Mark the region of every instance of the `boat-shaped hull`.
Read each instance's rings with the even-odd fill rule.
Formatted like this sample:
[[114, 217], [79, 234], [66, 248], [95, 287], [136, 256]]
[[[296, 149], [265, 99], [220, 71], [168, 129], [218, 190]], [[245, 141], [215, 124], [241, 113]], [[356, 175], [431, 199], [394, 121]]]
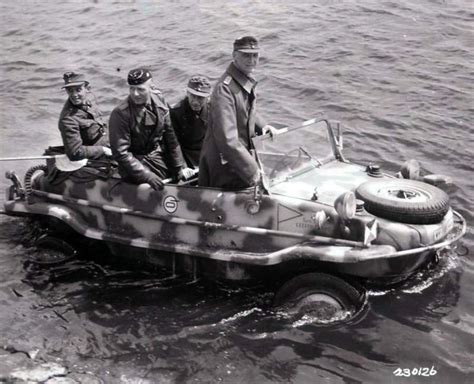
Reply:
[[[42, 173], [35, 177], [29, 196], [21, 198], [14, 194], [4, 203], [5, 213], [13, 215], [38, 215], [55, 218], [86, 238], [104, 241], [115, 251], [124, 249], [113, 244], [124, 245], [136, 250], [131, 253], [137, 257], [174, 268], [179, 264], [185, 269], [223, 272], [226, 279], [249, 278], [256, 274], [265, 275], [264, 269], [283, 270], [310, 268], [365, 279], [392, 282], [404, 279], [429, 260], [436, 251], [457, 240], [465, 232], [465, 223], [461, 217], [451, 209], [440, 224], [409, 226], [379, 220], [378, 237], [388, 236], [387, 227], [392, 235], [398, 232], [398, 239], [381, 243], [364, 244], [363, 237], [373, 217], [363, 212], [351, 225], [353, 234], [349, 236], [342, 231], [349, 226], [341, 224], [333, 207], [324, 204], [317, 207], [312, 203], [277, 195], [256, 195], [255, 189], [231, 192], [188, 185], [166, 185], [162, 191], [155, 191], [147, 185], [133, 185], [116, 178], [79, 183], [69, 180], [59, 185], [50, 185]], [[329, 219], [327, 224], [318, 230], [314, 223], [314, 212], [321, 209]], [[258, 213], [249, 209], [252, 204], [258, 204]], [[435, 241], [436, 233], [441, 233], [439, 241]], [[192, 264], [189, 258], [198, 258]]]

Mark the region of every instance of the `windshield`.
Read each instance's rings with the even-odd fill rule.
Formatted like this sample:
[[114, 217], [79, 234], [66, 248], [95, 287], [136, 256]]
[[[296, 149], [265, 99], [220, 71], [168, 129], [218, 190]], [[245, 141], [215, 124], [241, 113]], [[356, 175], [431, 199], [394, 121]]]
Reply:
[[266, 179], [271, 185], [306, 172], [311, 169], [319, 167], [325, 163], [335, 158], [329, 127], [326, 121], [317, 121], [311, 120], [296, 128], [283, 129], [282, 133], [276, 134], [273, 138], [267, 135], [254, 138], [254, 144]]

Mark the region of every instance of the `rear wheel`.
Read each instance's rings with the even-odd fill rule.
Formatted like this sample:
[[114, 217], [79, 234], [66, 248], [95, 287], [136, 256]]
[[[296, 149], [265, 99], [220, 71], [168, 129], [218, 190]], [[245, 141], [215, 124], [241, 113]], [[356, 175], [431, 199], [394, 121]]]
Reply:
[[32, 263], [40, 265], [51, 266], [61, 264], [75, 258], [78, 252], [74, 247], [65, 241], [56, 237], [47, 235], [39, 239], [35, 244], [37, 251], [28, 258]]
[[365, 291], [361, 288], [357, 288], [345, 281], [337, 277], [322, 273], [306, 273], [308, 274], [299, 275], [286, 282], [278, 291], [275, 296], [273, 303], [275, 307], [283, 310], [291, 315], [303, 315], [311, 316], [317, 322], [326, 323], [330, 323], [344, 320], [348, 320], [358, 313], [365, 303]]

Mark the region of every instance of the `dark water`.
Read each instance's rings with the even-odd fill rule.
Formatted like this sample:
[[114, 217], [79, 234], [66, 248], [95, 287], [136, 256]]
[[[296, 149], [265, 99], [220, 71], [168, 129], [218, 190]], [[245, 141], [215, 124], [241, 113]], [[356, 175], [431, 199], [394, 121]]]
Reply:
[[[107, 115], [127, 92], [125, 79], [128, 69], [147, 64], [170, 103], [182, 96], [189, 76], [199, 72], [216, 80], [229, 62], [232, 41], [242, 34], [254, 34], [260, 38], [263, 51], [259, 72], [259, 110], [272, 121], [294, 125], [321, 112], [346, 124], [346, 156], [361, 163], [376, 160], [386, 169], [396, 171], [403, 160], [418, 158], [426, 172], [452, 175], [456, 185], [449, 190], [453, 206], [467, 218], [469, 227], [463, 243], [470, 255], [462, 256], [451, 250], [437, 267], [397, 290], [370, 293], [368, 312], [351, 324], [335, 327], [318, 327], [310, 321], [298, 323], [265, 309], [272, 295], [259, 287], [231, 287], [182, 277], [172, 280], [163, 272], [142, 272], [120, 269], [112, 264], [80, 260], [47, 270], [36, 268], [27, 261], [31, 252], [24, 240], [33, 234], [30, 222], [0, 216], [0, 344], [17, 350], [38, 352], [38, 359], [60, 362], [72, 372], [90, 372], [110, 383], [160, 382], [290, 383], [466, 383], [474, 381], [474, 305], [473, 160], [474, 64], [473, 6], [470, 0], [438, 1], [304, 1], [294, 5], [283, 1], [116, 1], [0, 1], [0, 157], [39, 155], [46, 146], [61, 143], [56, 120], [66, 96], [60, 88], [62, 72], [78, 69], [88, 75], [99, 103]], [[436, 376], [395, 377], [395, 368], [435, 367]], [[1, 173], [8, 169], [26, 170], [33, 163], [1, 163]], [[2, 190], [9, 183], [1, 179]]]

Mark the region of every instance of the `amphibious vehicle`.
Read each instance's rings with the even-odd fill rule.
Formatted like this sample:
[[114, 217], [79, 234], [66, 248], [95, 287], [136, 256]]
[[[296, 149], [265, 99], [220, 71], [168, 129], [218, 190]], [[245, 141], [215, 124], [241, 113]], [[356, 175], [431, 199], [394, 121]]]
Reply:
[[342, 152], [342, 130], [339, 122], [320, 118], [307, 121], [295, 127], [279, 129], [278, 134], [258, 136], [253, 141], [256, 157], [262, 169], [262, 183], [255, 187], [236, 191], [199, 187], [196, 177], [177, 184], [167, 183], [162, 191], [154, 191], [148, 184], [132, 185], [114, 175], [107, 179], [79, 182], [72, 177], [54, 185], [48, 182], [48, 174], [55, 165], [33, 167], [27, 172], [23, 184], [13, 171], [6, 175], [13, 183], [8, 189], [4, 209], [6, 214], [47, 217], [85, 237], [105, 242], [112, 252], [170, 267], [174, 272], [180, 270], [233, 280], [256, 278], [272, 279], [281, 285], [275, 296], [275, 304], [302, 311], [320, 302], [338, 311], [352, 310], [364, 299], [363, 286], [367, 282], [388, 284], [404, 280], [465, 234], [466, 225], [462, 216], [450, 207], [448, 194], [434, 185], [447, 180], [439, 175], [420, 176], [414, 162], [405, 164], [398, 176], [384, 174], [376, 164], [359, 165], [347, 161]]

